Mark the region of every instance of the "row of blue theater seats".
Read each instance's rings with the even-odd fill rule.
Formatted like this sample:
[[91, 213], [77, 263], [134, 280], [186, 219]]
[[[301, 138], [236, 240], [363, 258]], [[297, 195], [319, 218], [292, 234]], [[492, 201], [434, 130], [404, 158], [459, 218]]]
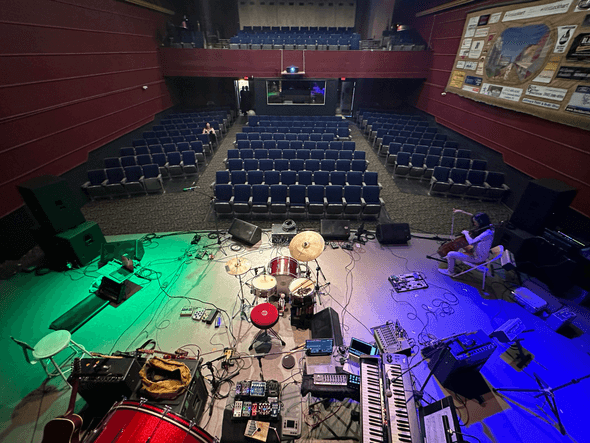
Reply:
[[[161, 138], [166, 137], [184, 136], [185, 137], [193, 135], [199, 137], [199, 136], [208, 135], [203, 133], [203, 128], [201, 127], [196, 129], [180, 129], [165, 131], [146, 131], [142, 133], [142, 138], [145, 139]], [[217, 135], [222, 136], [219, 131], [216, 130]]]
[[248, 126], [242, 128], [242, 133], [253, 134], [253, 133], [268, 134], [284, 134], [288, 140], [288, 136], [294, 136], [298, 137], [302, 135], [302, 139], [321, 140], [323, 135], [331, 135], [333, 139], [347, 140], [351, 140], [351, 132], [347, 127], [329, 128], [319, 128], [297, 127], [287, 128], [289, 127], [246, 127]]
[[167, 143], [161, 144], [157, 142], [149, 145], [136, 145], [133, 147], [128, 147], [120, 148], [120, 156], [136, 155], [165, 153], [178, 151], [181, 152], [187, 150], [191, 150], [200, 153], [204, 152], [208, 155], [212, 153], [211, 145], [209, 143], [205, 144], [199, 140], [189, 142]]
[[487, 161], [483, 160], [473, 160], [462, 158], [431, 156], [431, 155], [426, 156], [423, 154], [410, 154], [403, 152], [397, 153], [397, 158], [394, 163], [394, 176], [402, 176], [427, 180], [431, 178], [434, 168], [440, 166], [445, 167], [450, 169], [454, 168], [468, 171], [473, 170], [481, 171], [485, 172], [487, 167]]
[[214, 148], [218, 147], [218, 143], [211, 143], [211, 139], [209, 136], [205, 137], [199, 137], [195, 140], [190, 136], [179, 138], [170, 140], [166, 139], [141, 139], [133, 140], [133, 149], [137, 150], [147, 147], [150, 152], [160, 152], [159, 147], [165, 152], [177, 150], [186, 150], [185, 146], [188, 144], [192, 150], [198, 150], [201, 145], [209, 155]]
[[229, 184], [233, 185], [242, 184], [265, 184], [269, 185], [278, 184], [289, 185], [293, 184], [310, 185], [314, 184], [326, 186], [329, 185], [341, 185], [376, 186], [383, 187], [378, 181], [378, 173], [373, 171], [367, 171], [363, 172], [359, 171], [294, 171], [290, 170], [284, 171], [277, 171], [273, 170], [267, 171], [254, 170], [252, 171], [238, 170], [236, 171], [217, 171], [215, 181], [212, 185], [212, 187], [216, 184]]
[[443, 134], [438, 134], [436, 128], [426, 127], [427, 126], [415, 127], [411, 127], [402, 125], [386, 124], [381, 125], [377, 125], [376, 128], [371, 130], [365, 134], [371, 142], [373, 140], [382, 138], [386, 135], [410, 137], [421, 138], [425, 137], [430, 138], [434, 138], [438, 135], [440, 136]]
[[[204, 162], [204, 154], [189, 150], [186, 151], [178, 152], [177, 151], [165, 153], [144, 154], [136, 156], [126, 156], [118, 158], [114, 157], [104, 159], [105, 167], [122, 167], [138, 165], [141, 166], [148, 164], [157, 164], [164, 179], [177, 175], [185, 174], [190, 170], [195, 169], [195, 172], [198, 172], [198, 162]], [[184, 168], [186, 165], [186, 171]]]
[[258, 116], [250, 116], [248, 123], [248, 127], [271, 126], [282, 126], [291, 127], [295, 126], [312, 127], [350, 127], [350, 121], [338, 118], [331, 120], [325, 120], [313, 119], [303, 120], [281, 119], [277, 117], [265, 117], [261, 116], [256, 118]]
[[163, 186], [162, 177], [158, 165], [154, 164], [149, 164], [141, 166], [132, 166], [90, 170], [87, 172], [88, 180], [82, 186], [83, 191], [92, 199], [107, 197], [122, 196], [127, 196], [133, 194], [142, 194], [163, 192]]
[[274, 149], [285, 150], [289, 149], [298, 150], [304, 149], [309, 150], [319, 149], [326, 150], [334, 150], [339, 151], [343, 150], [348, 151], [356, 151], [356, 143], [353, 141], [344, 141], [334, 140], [330, 141], [296, 140], [237, 140], [234, 147], [239, 150], [244, 150], [249, 149], [256, 150], [265, 149], [269, 150]]
[[244, 50], [334, 50], [360, 50], [360, 39], [353, 37], [346, 37], [338, 39], [305, 37], [296, 38], [281, 38], [237, 37], [232, 37], [229, 44], [229, 48], [235, 50], [239, 49]]
[[509, 191], [509, 187], [504, 183], [504, 174], [493, 171], [487, 171], [469, 170], [438, 166], [434, 168], [430, 183], [429, 195], [438, 194], [464, 196], [480, 199], [499, 201]]
[[458, 143], [453, 141], [447, 141], [446, 135], [433, 132], [413, 132], [402, 130], [380, 130], [373, 134], [375, 137], [368, 136], [369, 141], [372, 140], [372, 147], [379, 152], [382, 146], [386, 146], [393, 141], [401, 143], [422, 144], [431, 145], [435, 140], [438, 144], [441, 141], [450, 143], [448, 145], [442, 144], [446, 147], [458, 147]]
[[384, 204], [379, 194], [381, 189], [377, 186], [365, 186], [351, 185], [347, 186], [335, 185], [284, 185], [280, 184], [270, 185], [259, 184], [253, 185], [242, 184], [233, 186], [225, 184], [214, 185], [214, 210], [219, 214], [282, 214], [316, 216], [352, 216], [377, 218]]
[[364, 172], [367, 168], [367, 161], [365, 160], [326, 159], [322, 160], [310, 159], [306, 160], [296, 159], [291, 160], [285, 159], [279, 159], [275, 160], [269, 159], [248, 159], [244, 160], [238, 159], [227, 159], [227, 169], [231, 171], [238, 170], [259, 170], [263, 171], [270, 170], [276, 170], [280, 171], [287, 170], [292, 170], [296, 171], [305, 170], [314, 171], [318, 170], [333, 171], [360, 171]]
[[271, 159], [275, 160], [280, 159], [302, 159], [300, 160], [315, 159], [320, 160], [327, 159], [362, 160], [366, 160], [366, 155], [365, 151], [340, 150], [326, 149], [301, 149], [297, 150], [293, 149], [255, 149], [231, 149], [227, 151], [227, 156], [224, 161], [226, 164], [228, 159], [242, 159], [242, 160], [254, 158], [259, 160], [264, 159]]
[[143, 154], [104, 158], [104, 164], [105, 168], [122, 167], [136, 165], [143, 165], [155, 163], [160, 165], [164, 165], [168, 162], [168, 158], [172, 155], [173, 158], [180, 156], [181, 160], [190, 161], [193, 157], [197, 159], [198, 162], [205, 163], [206, 158], [203, 151], [199, 152], [191, 150], [187, 150], [183, 151], [175, 151], [163, 153]]
[[394, 137], [390, 143], [382, 143], [376, 150], [379, 156], [386, 156], [392, 144], [403, 146], [406, 145], [418, 147], [417, 146], [432, 148], [447, 148], [456, 149], [457, 147], [455, 142], [448, 142], [444, 140], [428, 139], [420, 139], [401, 137]]
[[287, 133], [297, 133], [301, 132], [312, 133], [336, 133], [341, 129], [349, 130], [349, 125], [336, 123], [331, 124], [305, 125], [300, 124], [287, 125], [283, 122], [279, 122], [272, 124], [267, 123], [257, 126], [243, 126], [241, 132], [267, 132], [274, 133], [278, 132]]
[[340, 122], [347, 121], [337, 116], [272, 116], [266, 115], [260, 114], [262, 115], [253, 115], [248, 117], [248, 126], [258, 126], [260, 121], [269, 121], [294, 122]]
[[272, 31], [280, 31], [303, 32], [320, 32], [325, 33], [329, 32], [348, 33], [354, 33], [354, 27], [340, 27], [296, 26], [244, 26], [240, 32], [253, 33], [265, 32]]
[[387, 164], [394, 164], [398, 153], [403, 152], [409, 154], [419, 154], [440, 157], [448, 157], [454, 159], [465, 159], [469, 160], [471, 156], [471, 151], [466, 149], [443, 148], [436, 146], [416, 145], [410, 144], [390, 143], [387, 153]]
[[252, 141], [257, 140], [269, 141], [270, 140], [279, 141], [283, 140], [292, 141], [324, 141], [328, 142], [333, 141], [350, 141], [349, 137], [339, 137], [333, 133], [261, 133], [255, 132], [245, 133], [236, 133], [236, 140], [234, 144], [241, 140], [248, 140]]

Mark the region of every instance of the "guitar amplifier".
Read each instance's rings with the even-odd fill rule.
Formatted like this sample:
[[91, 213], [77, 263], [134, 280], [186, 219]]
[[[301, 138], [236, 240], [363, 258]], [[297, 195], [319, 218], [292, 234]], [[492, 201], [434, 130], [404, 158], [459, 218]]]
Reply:
[[[166, 398], [158, 399], [153, 398], [141, 388], [141, 384], [131, 395], [129, 400], [134, 401], [140, 401], [142, 397], [148, 399], [147, 404], [162, 408], [166, 406], [170, 407], [172, 412], [189, 420], [193, 420], [199, 422], [204, 410], [208, 395], [207, 388], [203, 377], [200, 370], [200, 361], [194, 360], [184, 359], [180, 361], [186, 365], [190, 370], [191, 374], [191, 380], [189, 385], [185, 392], [173, 399]], [[145, 360], [141, 360], [142, 365]]]
[[[433, 370], [434, 374], [444, 387], [455, 373], [465, 370], [475, 370], [479, 371], [493, 353], [497, 347], [481, 329], [473, 332], [463, 334], [450, 340], [445, 341], [435, 349], [428, 363], [429, 368]], [[425, 355], [425, 348], [422, 355]]]
[[123, 396], [129, 398], [134, 391], [138, 388], [140, 381], [139, 373], [141, 366], [136, 358], [127, 358], [86, 358], [81, 360], [81, 371], [79, 375], [79, 387], [78, 392], [85, 401], [93, 408], [109, 408], [116, 402], [122, 400]]

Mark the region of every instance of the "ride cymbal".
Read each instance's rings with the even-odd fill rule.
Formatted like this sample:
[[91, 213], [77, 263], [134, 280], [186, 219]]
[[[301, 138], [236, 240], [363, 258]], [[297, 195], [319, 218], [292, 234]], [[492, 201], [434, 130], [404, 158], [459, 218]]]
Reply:
[[291, 241], [289, 245], [291, 256], [297, 260], [307, 262], [315, 259], [321, 255], [325, 246], [325, 242], [323, 238], [319, 233], [312, 231], [305, 231], [296, 235]]
[[230, 275], [241, 275], [247, 272], [251, 269], [251, 263], [249, 260], [237, 257], [232, 259], [231, 259], [226, 262], [225, 267], [226, 272]]

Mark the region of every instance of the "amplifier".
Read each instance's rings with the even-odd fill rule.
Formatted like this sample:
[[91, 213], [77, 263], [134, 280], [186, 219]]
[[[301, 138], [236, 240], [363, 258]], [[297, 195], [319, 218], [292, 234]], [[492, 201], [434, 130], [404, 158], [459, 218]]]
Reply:
[[527, 288], [523, 287], [519, 287], [514, 290], [512, 294], [515, 301], [524, 308], [531, 313], [534, 314], [544, 310], [547, 306], [547, 302]]
[[92, 407], [103, 408], [101, 407], [109, 408], [114, 403], [125, 397], [129, 398], [134, 391], [138, 388], [140, 381], [139, 371], [142, 368], [136, 358], [86, 358], [81, 360], [81, 372], [79, 378], [79, 387], [78, 391], [82, 398]]
[[288, 231], [285, 231], [282, 224], [272, 224], [271, 242], [274, 244], [288, 244], [297, 234], [297, 229], [293, 229]]
[[191, 375], [191, 381], [186, 391], [174, 399], [153, 399], [139, 387], [135, 391], [129, 398], [133, 401], [139, 401], [143, 398], [148, 398], [147, 404], [163, 408], [168, 405], [174, 413], [189, 420], [200, 421], [208, 396], [208, 392], [202, 375], [200, 371], [200, 361], [187, 359], [181, 361], [190, 369]]
[[471, 369], [479, 371], [495, 350], [497, 346], [490, 339], [481, 329], [477, 331], [466, 333], [452, 339], [443, 342], [434, 350], [428, 364], [429, 368], [434, 371], [436, 378], [444, 385], [454, 373], [460, 370]]

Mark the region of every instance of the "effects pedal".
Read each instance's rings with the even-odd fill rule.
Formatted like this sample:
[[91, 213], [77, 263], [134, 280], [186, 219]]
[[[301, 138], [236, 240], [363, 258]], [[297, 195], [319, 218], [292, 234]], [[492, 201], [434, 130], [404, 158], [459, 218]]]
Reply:
[[180, 316], [183, 317], [188, 317], [192, 316], [193, 312], [193, 308], [191, 307], [185, 307], [181, 309]]
[[246, 402], [243, 402], [242, 411], [242, 417], [246, 418], [250, 417], [252, 408], [252, 403], [248, 401], [244, 401]]
[[193, 311], [192, 318], [192, 319], [196, 321], [200, 321], [205, 313], [205, 309], [203, 308], [197, 308]]
[[251, 382], [249, 381], [243, 381], [242, 384], [242, 391], [241, 395], [244, 396], [249, 396], [250, 394], [250, 390]]
[[217, 315], [218, 311], [219, 310], [215, 308], [213, 309], [208, 310], [209, 312], [205, 314], [202, 320], [204, 322], [208, 324], [212, 324], [214, 320]]
[[280, 403], [276, 402], [272, 402], [271, 404], [270, 402], [270, 417], [275, 419], [279, 416], [280, 410]]
[[236, 384], [235, 391], [235, 395], [236, 397], [241, 396], [242, 392], [242, 384], [241, 382], [237, 382]]
[[251, 413], [251, 417], [256, 417], [257, 413], [258, 405], [258, 403], [252, 403]]
[[266, 387], [268, 396], [271, 397], [279, 397], [280, 391], [280, 384], [278, 381], [274, 380], [270, 380], [266, 382]]
[[241, 401], [236, 401], [234, 402], [233, 413], [233, 418], [238, 418], [242, 417], [242, 412], [243, 402]]
[[416, 272], [406, 274], [398, 275], [391, 275], [388, 279], [394, 289], [398, 293], [412, 291], [412, 290], [425, 289], [429, 287], [422, 275]]
[[251, 383], [250, 392], [250, 396], [255, 397], [265, 397], [266, 393], [266, 382], [262, 381], [252, 381]]

